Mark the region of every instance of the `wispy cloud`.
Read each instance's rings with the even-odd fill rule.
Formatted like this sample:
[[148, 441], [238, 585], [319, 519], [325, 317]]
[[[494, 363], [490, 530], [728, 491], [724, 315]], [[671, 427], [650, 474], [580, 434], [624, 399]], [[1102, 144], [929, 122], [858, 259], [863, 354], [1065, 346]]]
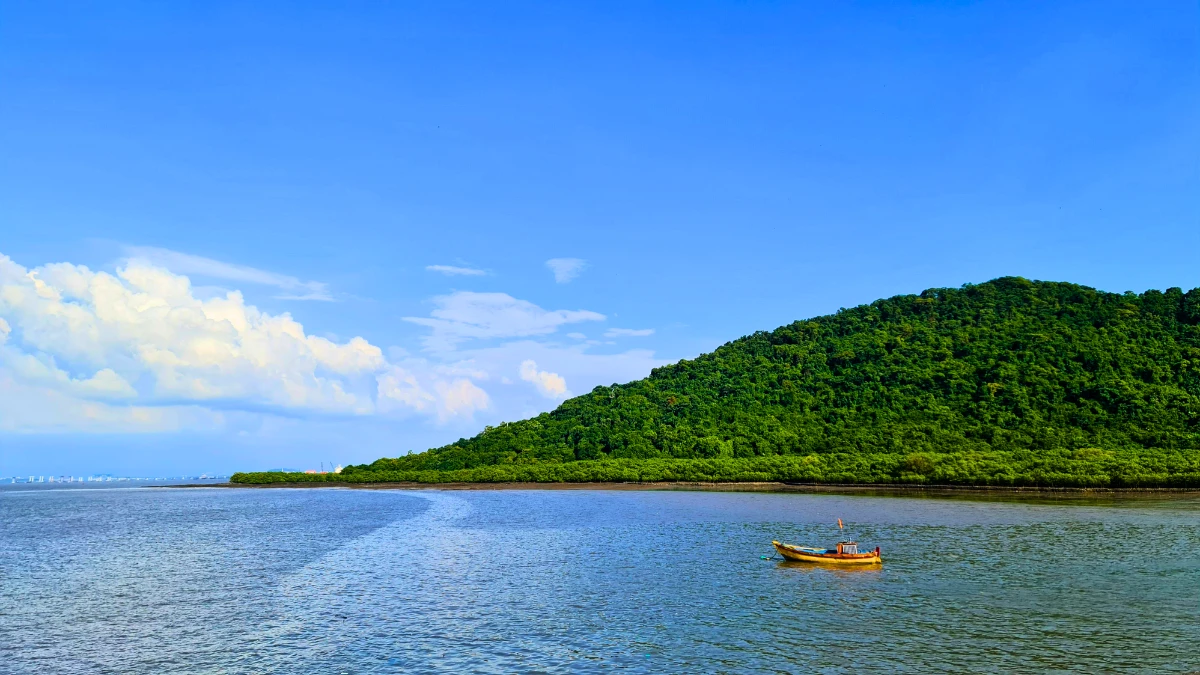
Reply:
[[608, 338], [625, 337], [645, 337], [654, 334], [655, 329], [639, 329], [617, 328], [610, 328], [603, 335]]
[[557, 283], [567, 283], [578, 277], [587, 266], [586, 260], [576, 258], [555, 258], [546, 261], [546, 265], [553, 273]]
[[530, 302], [514, 298], [504, 293], [481, 293], [461, 291], [448, 295], [433, 298], [438, 307], [431, 312], [431, 317], [404, 317], [405, 321], [431, 328], [433, 332], [424, 338], [426, 348], [433, 350], [448, 350], [469, 339], [507, 338], [551, 334], [562, 325], [576, 322], [605, 320], [605, 315], [585, 310], [546, 310]]
[[156, 247], [132, 246], [124, 248], [129, 259], [165, 268], [176, 274], [193, 275], [215, 279], [256, 284], [277, 288], [286, 293], [275, 297], [293, 300], [334, 301], [327, 284], [315, 281], [304, 281], [295, 277], [250, 267]]
[[437, 272], [449, 276], [482, 276], [488, 273], [483, 270], [471, 268], [445, 265], [429, 265], [424, 268], [428, 271]]

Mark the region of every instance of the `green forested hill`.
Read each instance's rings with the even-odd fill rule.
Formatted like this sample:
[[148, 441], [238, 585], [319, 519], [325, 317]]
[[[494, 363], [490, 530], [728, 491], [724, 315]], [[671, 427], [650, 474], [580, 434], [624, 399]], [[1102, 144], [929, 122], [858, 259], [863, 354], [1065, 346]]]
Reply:
[[[498, 426], [441, 448], [351, 468], [345, 480], [363, 473], [389, 472], [413, 480], [413, 472], [450, 471], [466, 481], [479, 476], [564, 480], [564, 463], [581, 462], [572, 471], [608, 466], [589, 475], [604, 479], [617, 469], [642, 479], [635, 467], [660, 467], [648, 477], [722, 477], [725, 470], [764, 477], [864, 482], [911, 481], [1090, 484], [1200, 484], [1200, 290], [1112, 294], [1069, 283], [1036, 282], [1010, 277], [975, 285], [899, 296], [744, 337], [698, 358], [655, 369], [647, 379], [593, 390], [535, 418]], [[1050, 477], [1082, 473], [1093, 477], [1076, 481]], [[690, 473], [692, 465], [715, 469]]]

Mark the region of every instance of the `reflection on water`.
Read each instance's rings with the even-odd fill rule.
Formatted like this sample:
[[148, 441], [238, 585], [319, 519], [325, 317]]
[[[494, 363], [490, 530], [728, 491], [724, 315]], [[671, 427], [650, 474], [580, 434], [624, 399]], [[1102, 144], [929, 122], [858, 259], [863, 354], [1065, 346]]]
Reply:
[[781, 560], [776, 563], [779, 568], [793, 570], [802, 574], [830, 575], [834, 578], [851, 577], [858, 575], [874, 575], [881, 574], [883, 570], [881, 565], [836, 566], [828, 566], [788, 560]]
[[[1125, 500], [1112, 504], [981, 501], [830, 495], [673, 492], [516, 491], [438, 492], [210, 489], [0, 493], [0, 672], [124, 672], [331, 673], [354, 672], [843, 672], [859, 667], [885, 672], [1186, 672], [1200, 667], [1200, 503], [1193, 499]], [[838, 517], [862, 546], [883, 548], [882, 567], [835, 568], [763, 559], [773, 538], [803, 545], [830, 545], [839, 539]]]

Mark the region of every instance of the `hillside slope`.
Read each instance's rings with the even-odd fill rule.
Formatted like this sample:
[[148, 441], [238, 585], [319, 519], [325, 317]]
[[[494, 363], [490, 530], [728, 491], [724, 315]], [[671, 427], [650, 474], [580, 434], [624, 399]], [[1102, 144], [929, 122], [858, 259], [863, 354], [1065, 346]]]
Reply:
[[[741, 338], [702, 356], [657, 369], [645, 380], [595, 389], [535, 418], [488, 428], [476, 437], [418, 454], [379, 460], [355, 471], [449, 471], [496, 465], [540, 464], [616, 458], [750, 458], [781, 455], [950, 453], [1153, 448], [1187, 452], [1200, 446], [1200, 290], [1112, 294], [1069, 283], [1036, 282], [1010, 277], [983, 283], [895, 297]], [[1198, 453], [1183, 452], [1190, 465]]]

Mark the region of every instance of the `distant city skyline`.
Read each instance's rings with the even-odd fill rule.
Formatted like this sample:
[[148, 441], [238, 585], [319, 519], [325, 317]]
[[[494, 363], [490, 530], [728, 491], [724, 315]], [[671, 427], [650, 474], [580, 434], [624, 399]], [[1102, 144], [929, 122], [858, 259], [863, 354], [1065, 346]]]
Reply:
[[201, 479], [228, 478], [228, 474], [202, 472], [197, 474], [190, 474], [166, 476], [117, 476], [105, 474], [99, 475], [79, 475], [63, 474], [57, 475], [33, 473], [27, 476], [0, 476], [0, 482], [6, 481], [30, 483], [75, 483], [141, 481], [159, 481], [194, 478]]

